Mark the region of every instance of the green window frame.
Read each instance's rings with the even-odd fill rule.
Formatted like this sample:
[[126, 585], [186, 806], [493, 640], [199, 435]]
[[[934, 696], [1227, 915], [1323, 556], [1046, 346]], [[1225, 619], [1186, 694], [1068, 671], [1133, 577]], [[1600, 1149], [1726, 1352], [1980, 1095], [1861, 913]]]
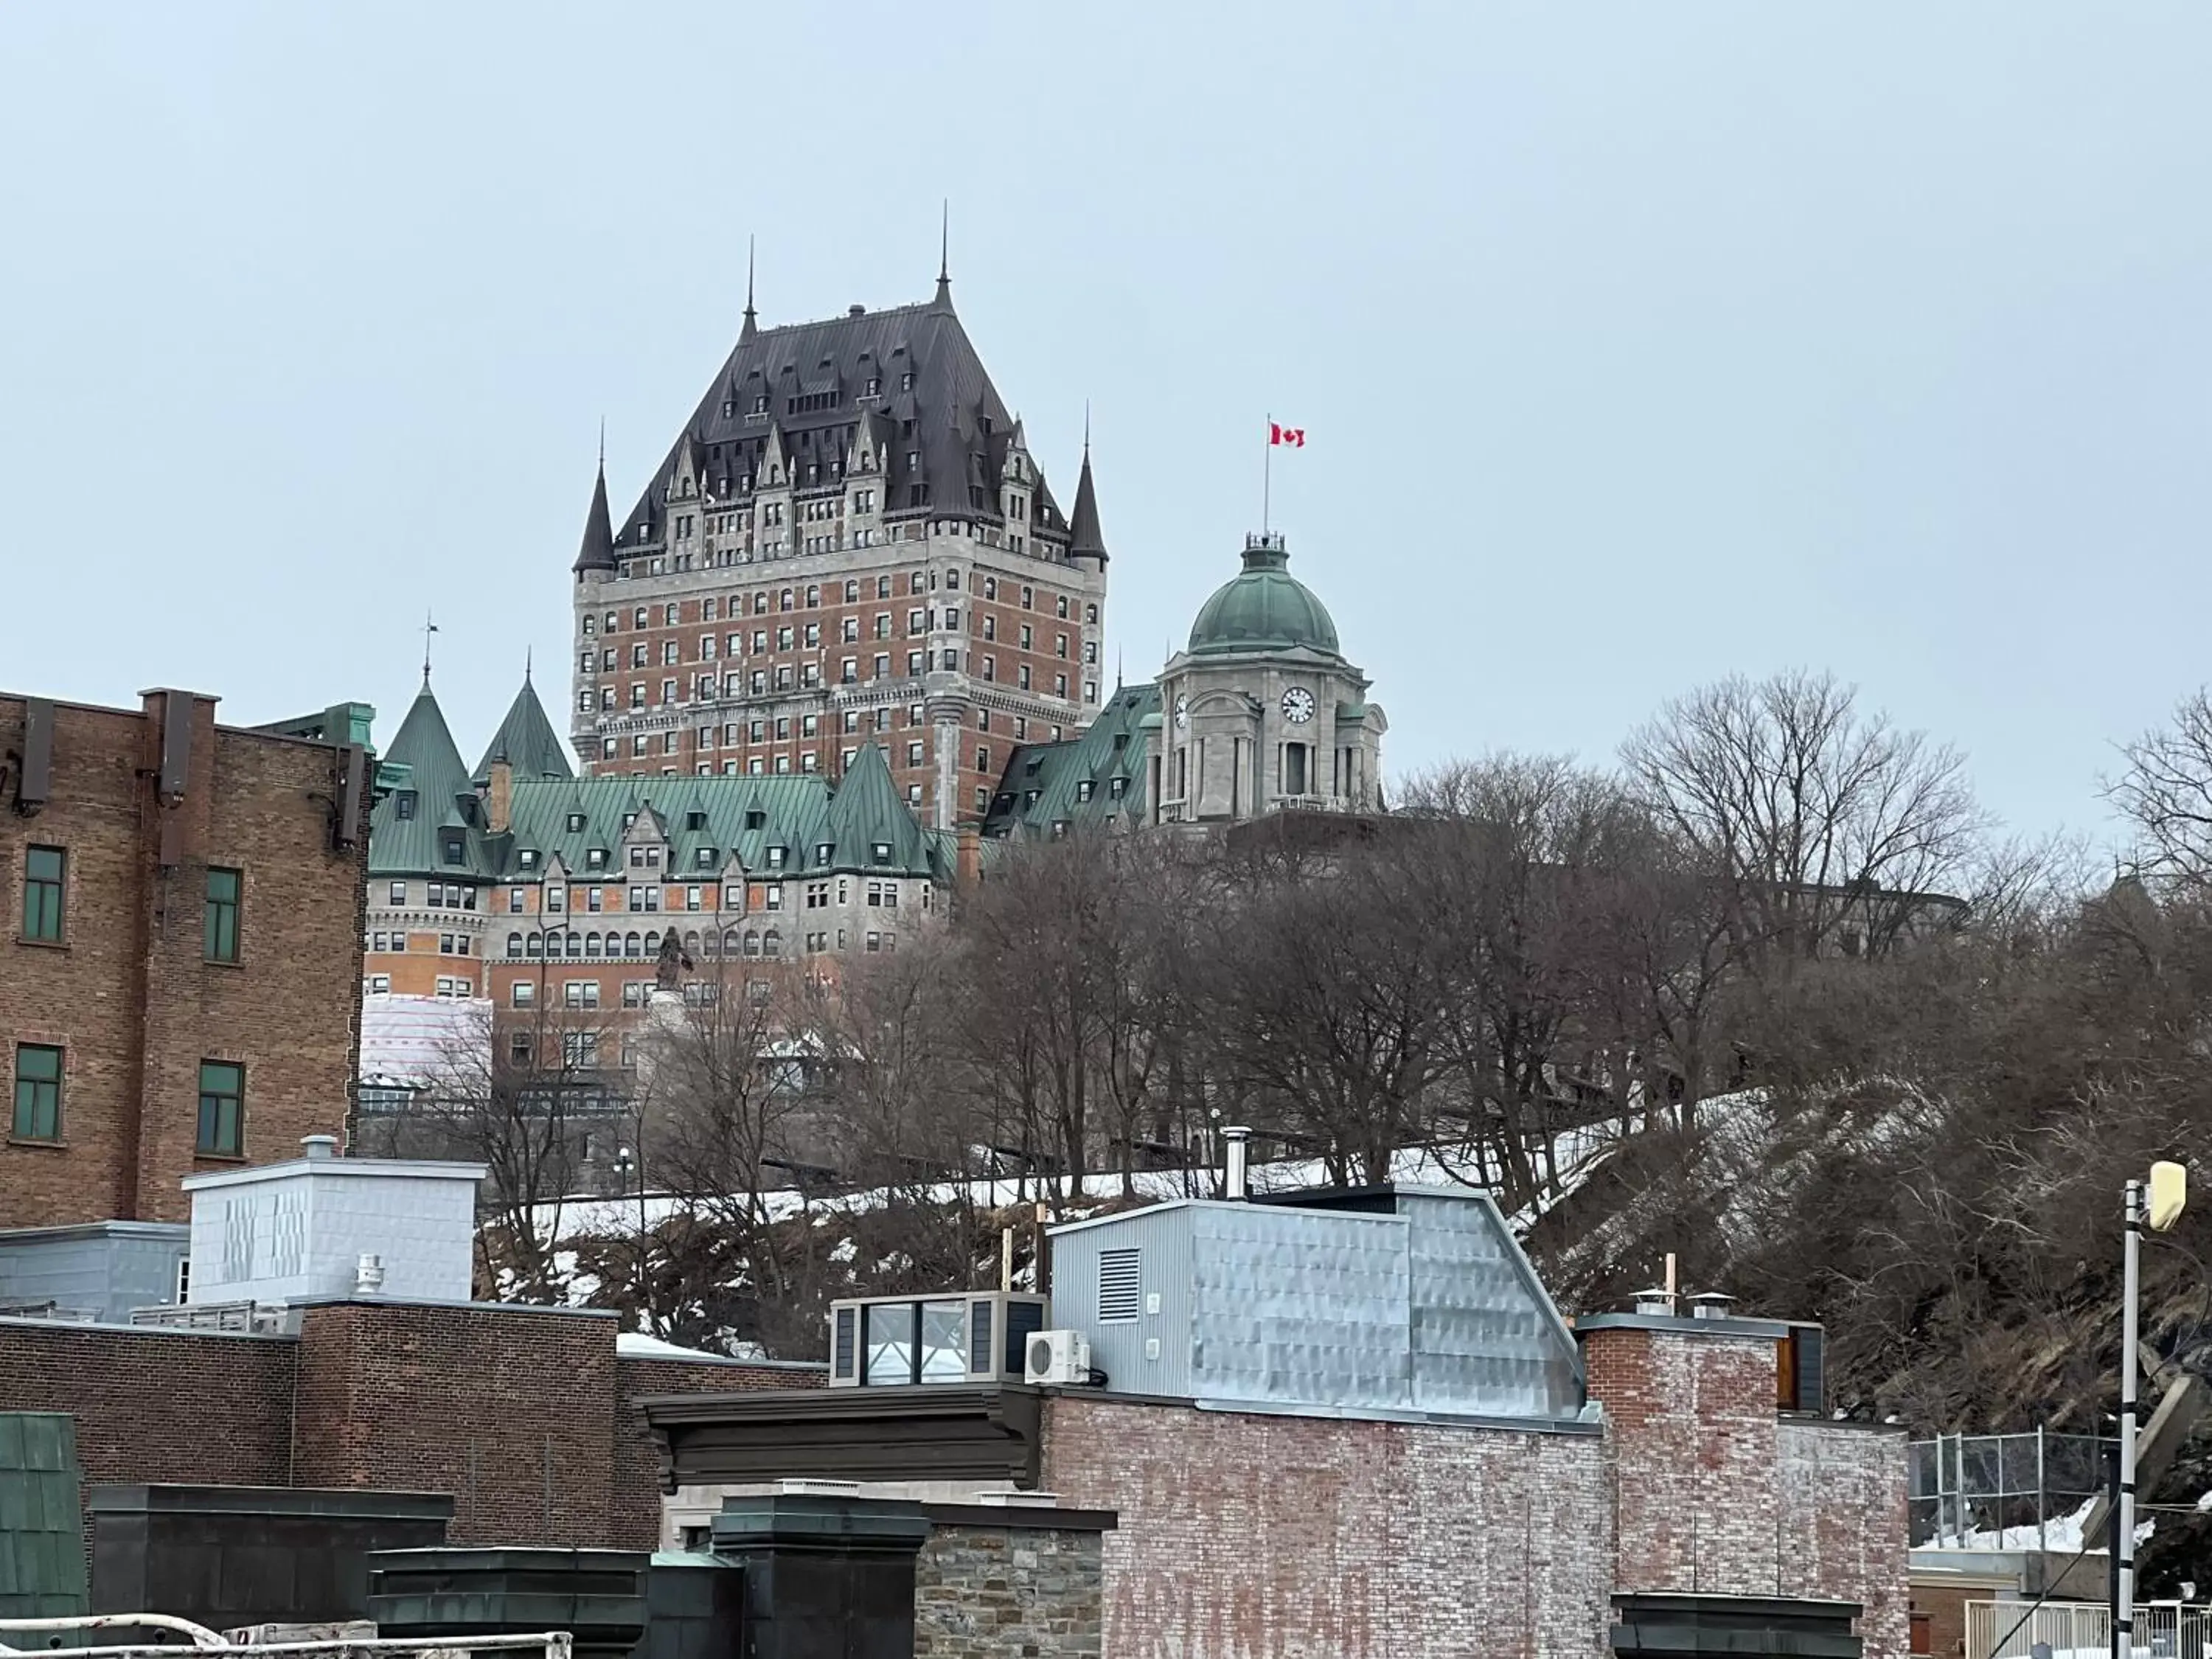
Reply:
[[16, 1139], [57, 1141], [61, 1139], [61, 1100], [64, 1054], [62, 1048], [19, 1042], [15, 1050], [14, 1104], [10, 1133]]
[[240, 1156], [243, 1152], [244, 1066], [239, 1063], [202, 1060], [199, 1069], [198, 1111], [196, 1150], [199, 1155]]
[[233, 963], [239, 962], [239, 927], [243, 874], [239, 870], [210, 866], [207, 872], [204, 926], [204, 956], [210, 962]]
[[59, 943], [64, 938], [64, 904], [67, 863], [66, 849], [35, 845], [27, 848], [21, 936], [29, 940]]

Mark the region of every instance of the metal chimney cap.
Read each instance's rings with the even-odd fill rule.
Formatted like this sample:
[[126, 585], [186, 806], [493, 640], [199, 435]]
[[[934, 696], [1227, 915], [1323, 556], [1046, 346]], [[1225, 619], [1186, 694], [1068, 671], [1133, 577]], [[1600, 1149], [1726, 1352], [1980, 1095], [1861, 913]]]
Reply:
[[1694, 1294], [1690, 1299], [1693, 1318], [1715, 1319], [1728, 1317], [1736, 1298], [1728, 1293], [1708, 1291]]
[[1634, 1292], [1632, 1297], [1633, 1311], [1640, 1315], [1665, 1315], [1672, 1313], [1674, 1299], [1674, 1295], [1663, 1288], [1651, 1288]]
[[323, 1160], [335, 1158], [339, 1142], [337, 1136], [327, 1134], [311, 1134], [301, 1139], [301, 1144], [304, 1150], [304, 1156], [310, 1160]]
[[1247, 1125], [1224, 1126], [1220, 1132], [1224, 1139], [1231, 1141], [1249, 1141], [1254, 1131]]

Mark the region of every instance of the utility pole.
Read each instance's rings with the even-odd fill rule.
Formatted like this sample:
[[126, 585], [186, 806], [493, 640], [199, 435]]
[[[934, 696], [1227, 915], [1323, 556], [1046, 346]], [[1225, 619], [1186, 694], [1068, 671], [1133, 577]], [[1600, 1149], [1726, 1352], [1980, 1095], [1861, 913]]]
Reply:
[[2132, 1625], [2135, 1598], [2135, 1540], [2139, 1318], [2139, 1259], [2144, 1227], [2161, 1232], [2170, 1230], [2180, 1216], [2186, 1200], [2186, 1170], [2179, 1164], [2162, 1161], [2152, 1164], [2148, 1181], [2129, 1179], [2124, 1188], [2124, 1297], [2117, 1492], [2115, 1523], [2112, 1652], [2114, 1659], [2133, 1659]]
[[2118, 1462], [2112, 1652], [2114, 1659], [2131, 1659], [2134, 1592], [2136, 1416], [2137, 1406], [2139, 1315], [2138, 1302], [2139, 1259], [2144, 1218], [2144, 1182], [2130, 1178], [2124, 1188], [2124, 1301], [2120, 1382]]

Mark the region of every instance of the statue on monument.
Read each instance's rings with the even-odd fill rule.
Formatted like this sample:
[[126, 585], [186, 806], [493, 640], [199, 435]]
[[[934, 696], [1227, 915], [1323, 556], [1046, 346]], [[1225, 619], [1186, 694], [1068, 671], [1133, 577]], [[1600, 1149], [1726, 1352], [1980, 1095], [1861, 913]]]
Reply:
[[678, 934], [672, 929], [664, 936], [659, 956], [656, 971], [656, 988], [660, 991], [680, 992], [682, 988], [682, 975], [694, 968], [693, 960], [683, 951]]

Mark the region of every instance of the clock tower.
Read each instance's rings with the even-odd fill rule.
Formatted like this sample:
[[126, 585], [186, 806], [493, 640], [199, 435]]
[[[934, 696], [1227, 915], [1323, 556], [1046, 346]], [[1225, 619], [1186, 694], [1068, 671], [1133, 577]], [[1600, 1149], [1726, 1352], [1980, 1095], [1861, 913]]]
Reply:
[[1316, 594], [1290, 574], [1285, 540], [1279, 532], [1248, 535], [1241, 573], [1207, 599], [1194, 621], [1187, 646], [1169, 660], [1160, 678], [1161, 707], [1147, 744], [1149, 798], [1154, 823], [1229, 823], [1288, 810], [1361, 811], [1379, 806], [1380, 743], [1388, 725], [1381, 708], [1367, 701], [1369, 680], [1341, 654], [1333, 620]]

